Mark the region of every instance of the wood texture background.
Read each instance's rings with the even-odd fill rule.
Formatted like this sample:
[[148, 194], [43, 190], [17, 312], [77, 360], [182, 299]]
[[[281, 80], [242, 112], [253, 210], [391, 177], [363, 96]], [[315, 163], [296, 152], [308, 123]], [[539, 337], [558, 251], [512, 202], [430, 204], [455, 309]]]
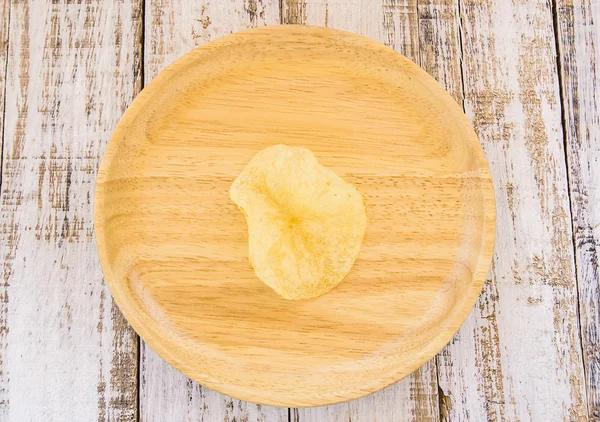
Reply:
[[[111, 1], [0, 0], [0, 129], [3, 137], [0, 218], [0, 420], [19, 421], [39, 420], [370, 421], [496, 421], [600, 421], [600, 285], [598, 269], [600, 242], [600, 119], [596, 104], [600, 94], [600, 3], [596, 0], [305, 0], [129, 0]], [[440, 81], [464, 108], [483, 143], [495, 182], [498, 224], [494, 265], [478, 303], [455, 339], [433, 360], [402, 382], [364, 399], [329, 407], [304, 410], [268, 408], [233, 400], [191, 382], [165, 364], [135, 336], [115, 306], [102, 280], [92, 235], [92, 202], [96, 167], [116, 122], [143, 85], [173, 60], [193, 48], [232, 31], [275, 23], [327, 25], [371, 37], [407, 55]]]

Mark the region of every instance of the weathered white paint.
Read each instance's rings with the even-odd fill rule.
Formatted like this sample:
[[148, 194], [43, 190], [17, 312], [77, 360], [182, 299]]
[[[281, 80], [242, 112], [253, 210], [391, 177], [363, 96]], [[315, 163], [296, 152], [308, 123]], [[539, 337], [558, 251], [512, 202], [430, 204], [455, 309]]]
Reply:
[[438, 421], [437, 385], [435, 375], [435, 362], [431, 360], [413, 374], [401, 381], [385, 389], [360, 399], [336, 405], [312, 408], [292, 409], [292, 422], [367, 421], [382, 422], [405, 421]]
[[[4, 142], [4, 105], [8, 47], [9, 25], [10, 5], [8, 1], [4, 1], [0, 3], [0, 104], [0, 137], [2, 141], [1, 146]], [[4, 276], [0, 281], [0, 375], [4, 371], [3, 363], [5, 358], [7, 326], [6, 316], [8, 311], [7, 282]], [[0, 376], [0, 419], [7, 419], [8, 408], [6, 398], [8, 391], [8, 378], [1, 375]], [[0, 220], [0, 239], [4, 239], [4, 230], [2, 222]], [[2, 174], [0, 174], [0, 194], [1, 192]], [[0, 151], [0, 162], [2, 158], [2, 151]]]
[[257, 405], [234, 399], [208, 389], [188, 379], [167, 364], [146, 346], [142, 349], [141, 374], [140, 421], [162, 421], [166, 420], [181, 421], [221, 421], [226, 422], [241, 421], [264, 422], [288, 422], [288, 409]]
[[589, 412], [591, 420], [600, 420], [600, 276], [598, 260], [600, 253], [600, 115], [598, 108], [600, 93], [600, 2], [592, 0], [573, 1], [559, 0], [557, 6], [560, 63], [564, 107], [571, 202], [576, 255], [576, 266], [579, 290], [580, 316]]
[[494, 2], [464, 1], [460, 2], [461, 13], [462, 67], [465, 94], [464, 105], [484, 146], [491, 168], [496, 190], [498, 223], [495, 257], [490, 277], [474, 310], [454, 340], [439, 357], [440, 388], [443, 392], [442, 411], [451, 420], [587, 420], [581, 353], [578, 334], [576, 289], [561, 121], [561, 109], [556, 68], [552, 10], [546, 1], [515, 2], [500, 0]]
[[[114, 125], [139, 88], [139, 58], [136, 54], [141, 35], [140, 4], [132, 0], [78, 4], [42, 1], [16, 1], [11, 3], [3, 154], [0, 247], [3, 263], [1, 271], [2, 285], [0, 347], [2, 356], [0, 382], [2, 420], [19, 421], [50, 420], [117, 420], [132, 421], [136, 419], [137, 339], [114, 305], [104, 284], [93, 240], [92, 202], [97, 165]], [[0, 9], [5, 17], [6, 5], [4, 1]]]
[[376, 40], [402, 53], [418, 63], [419, 42], [417, 28], [417, 0], [373, 0], [369, 1], [351, 0], [282, 0], [282, 24], [304, 24], [330, 27], [356, 33]]
[[225, 2], [210, 0], [191, 1], [159, 0], [146, 0], [145, 15], [144, 72], [145, 84], [172, 62], [194, 48], [222, 36], [245, 29], [279, 23], [279, 4], [277, 0], [229, 0]]

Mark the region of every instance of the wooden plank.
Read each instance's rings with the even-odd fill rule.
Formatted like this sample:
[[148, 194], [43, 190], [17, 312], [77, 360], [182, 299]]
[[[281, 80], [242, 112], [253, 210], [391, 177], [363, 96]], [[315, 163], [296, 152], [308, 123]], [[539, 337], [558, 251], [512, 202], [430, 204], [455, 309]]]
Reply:
[[452, 95], [459, 105], [463, 105], [462, 75], [460, 62], [461, 58], [459, 31], [459, 12], [456, 0], [419, 0], [418, 4], [419, 46], [419, 52], [420, 66], [432, 76]]
[[[282, 6], [282, 18], [284, 24], [305, 24], [327, 26], [352, 32], [377, 40], [402, 53], [416, 62], [420, 62], [419, 49], [417, 2], [413, 0], [379, 0], [367, 2], [336, 0], [293, 1], [284, 0]], [[292, 411], [292, 419], [296, 421], [379, 420], [385, 421], [402, 420], [435, 421], [439, 418], [435, 360], [432, 360], [406, 379], [384, 390], [362, 399], [338, 405], [311, 409], [296, 409]]]
[[214, 39], [234, 32], [259, 26], [279, 23], [279, 4], [277, 0], [234, 0], [225, 2], [214, 0], [205, 0], [194, 2], [167, 0], [146, 0], [144, 64], [145, 82], [149, 82], [159, 72], [176, 59], [193, 49]]
[[[144, 65], [145, 81], [148, 82], [165, 67], [179, 57], [194, 48], [218, 37], [237, 31], [253, 27], [279, 23], [279, 4], [277, 0], [238, 0], [225, 2], [217, 1], [188, 2], [165, 0], [151, 0], [146, 3]], [[167, 364], [142, 342], [141, 350], [140, 419], [146, 421], [158, 420], [259, 421], [279, 421], [283, 422], [288, 420], [288, 410], [252, 404], [226, 397], [192, 382]]]
[[352, 0], [282, 0], [282, 24], [304, 24], [331, 27], [359, 34], [376, 40], [400, 52], [418, 63], [419, 42], [417, 28], [417, 0], [372, 0], [368, 1]]
[[0, 382], [2, 420], [136, 420], [137, 338], [120, 314], [104, 284], [93, 241], [92, 204], [96, 171], [101, 154], [119, 117], [140, 87], [140, 59], [138, 53], [142, 26], [139, 1], [77, 3], [48, 0], [34, 2], [14, 1], [11, 5], [10, 33], [6, 95], [0, 222], [1, 275], [2, 283], [0, 347], [2, 355]]
[[[5, 97], [7, 60], [10, 20], [10, 3], [6, 0], [0, 3], [0, 70], [1, 68], [0, 78], [0, 145], [4, 145], [4, 113]], [[6, 281], [3, 277], [0, 281], [0, 419], [6, 420], [8, 411], [7, 400], [7, 386], [6, 379], [3, 375], [3, 364], [5, 356], [6, 336], [8, 328], [6, 318], [8, 309], [7, 302], [3, 299], [6, 297], [7, 285]], [[0, 166], [0, 195], [2, 184], [2, 166]], [[2, 151], [0, 151], [0, 164], [2, 161]]]
[[490, 277], [472, 314], [453, 341], [439, 357], [442, 420], [587, 420], [581, 350], [578, 333], [576, 288], [561, 120], [561, 110], [556, 67], [552, 12], [549, 3], [543, 0], [523, 2], [462, 0], [460, 4], [462, 52], [466, 112], [473, 122], [488, 157], [496, 187], [498, 224], [495, 257]]
[[[464, 106], [464, 98], [461, 62], [461, 43], [459, 31], [459, 9], [457, 0], [420, 0], [418, 6], [420, 59], [421, 66], [443, 86], [452, 95], [459, 105]], [[453, 360], [456, 348], [455, 344], [464, 342], [463, 338], [469, 335], [468, 330], [473, 324], [474, 313], [471, 313], [465, 324], [449, 345], [436, 357], [438, 380], [438, 395], [439, 417], [441, 421], [449, 421], [452, 413], [449, 379], [455, 379], [461, 382], [469, 379], [462, 372], [464, 363], [455, 366]]]
[[7, 64], [8, 43], [9, 37], [10, 2], [6, 1], [2, 1], [0, 4], [0, 79], [0, 134], [3, 135], [4, 119], [4, 108], [5, 88]]
[[435, 376], [435, 361], [431, 360], [413, 374], [392, 386], [363, 398], [336, 405], [320, 407], [296, 409], [291, 409], [291, 418], [292, 422], [362, 421], [437, 421], [439, 416], [437, 404], [437, 384]]
[[579, 304], [589, 415], [591, 420], [600, 420], [600, 331], [600, 273], [598, 267], [598, 257], [600, 253], [600, 163], [600, 114], [597, 109], [600, 96], [600, 28], [597, 21], [600, 16], [600, 2], [592, 0], [557, 0], [556, 5], [559, 55], [564, 112], [564, 123], [567, 149], [571, 205], [573, 216], [576, 267], [579, 290]]

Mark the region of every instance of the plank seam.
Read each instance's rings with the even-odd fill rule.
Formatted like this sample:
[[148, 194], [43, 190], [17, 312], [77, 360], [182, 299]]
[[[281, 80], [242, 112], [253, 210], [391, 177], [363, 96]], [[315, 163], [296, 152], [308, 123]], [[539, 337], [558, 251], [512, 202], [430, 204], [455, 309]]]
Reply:
[[422, 63], [423, 63], [420, 45], [420, 21], [419, 4], [419, 0], [415, 0], [415, 5], [416, 21], [416, 29], [417, 49], [418, 65], [422, 67]]
[[[139, 73], [140, 87], [140, 93], [145, 85], [145, 46], [146, 24], [146, 0], [141, 0], [141, 14], [140, 18], [142, 27], [140, 39], [140, 56], [139, 65], [140, 69]], [[139, 422], [141, 417], [141, 396], [142, 384], [141, 380], [142, 374], [141, 368], [142, 340], [136, 332], [137, 342], [137, 371], [136, 375], [137, 389], [136, 418], [136, 421]], [[138, 81], [134, 81], [135, 84]]]
[[[423, 67], [423, 57], [421, 49], [420, 40], [420, 21], [419, 0], [415, 0], [416, 26], [416, 33], [417, 49], [416, 53], [419, 67]], [[438, 406], [438, 420], [441, 421], [442, 413], [441, 398], [440, 393], [442, 392], [439, 381], [439, 363], [436, 355], [433, 359], [433, 367], [435, 370], [435, 379], [437, 388], [434, 392], [438, 395], [436, 402]]]
[[461, 0], [457, 0], [456, 5], [457, 10], [458, 14], [458, 28], [459, 54], [459, 60], [460, 80], [462, 103], [460, 106], [466, 114], [465, 105], [464, 106], [466, 94], [465, 85], [464, 67], [463, 64], [464, 53], [463, 28], [463, 12], [462, 7]]
[[279, 16], [280, 24], [284, 24], [284, 14], [283, 10], [284, 6], [284, 0], [279, 0]]
[[439, 357], [439, 353], [435, 358], [436, 377], [437, 387], [437, 396], [438, 410], [439, 414], [438, 417], [440, 422], [444, 422], [447, 420], [444, 416], [443, 408], [445, 407], [444, 399], [446, 396], [443, 390], [440, 385], [440, 376]]
[[570, 169], [568, 157], [567, 119], [565, 108], [565, 91], [562, 69], [564, 64], [562, 61], [562, 54], [560, 46], [560, 39], [559, 22], [557, 0], [552, 0], [550, 3], [551, 7], [554, 37], [555, 41], [556, 69], [559, 87], [558, 91], [559, 95], [564, 158], [565, 162], [567, 187], [567, 192], [569, 207], [569, 219], [571, 227], [571, 236], [573, 251], [573, 264], [575, 272], [575, 281], [576, 309], [580, 354], [581, 352], [584, 378], [585, 401], [588, 418], [590, 418], [589, 395], [587, 382], [588, 378], [586, 361], [587, 359], [583, 349], [583, 338], [580, 308], [581, 306], [579, 290], [579, 279], [575, 233], [574, 216], [571, 193]]

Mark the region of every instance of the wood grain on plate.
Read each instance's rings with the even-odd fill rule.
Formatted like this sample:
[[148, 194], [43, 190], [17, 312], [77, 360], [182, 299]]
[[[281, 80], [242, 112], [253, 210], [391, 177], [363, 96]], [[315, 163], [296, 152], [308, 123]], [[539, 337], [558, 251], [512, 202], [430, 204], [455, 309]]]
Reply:
[[[371, 40], [347, 33], [319, 28], [280, 26], [236, 34], [214, 42], [183, 57], [153, 80], [127, 111], [114, 134], [99, 173], [95, 206], [95, 225], [101, 262], [114, 297], [137, 332], [166, 360], [193, 379], [235, 397], [264, 404], [301, 406], [322, 405], [356, 398], [391, 384], [421, 366], [449, 341], [469, 311], [487, 274], [493, 243], [495, 219], [493, 192], [482, 150], [464, 114], [448, 94], [422, 70], [398, 54]], [[324, 296], [307, 301], [284, 301], [253, 275], [247, 260], [247, 232], [244, 218], [227, 196], [231, 182], [253, 155], [268, 145], [283, 143], [311, 148], [322, 163], [360, 188], [368, 207], [369, 223], [360, 257], [343, 283]]]

